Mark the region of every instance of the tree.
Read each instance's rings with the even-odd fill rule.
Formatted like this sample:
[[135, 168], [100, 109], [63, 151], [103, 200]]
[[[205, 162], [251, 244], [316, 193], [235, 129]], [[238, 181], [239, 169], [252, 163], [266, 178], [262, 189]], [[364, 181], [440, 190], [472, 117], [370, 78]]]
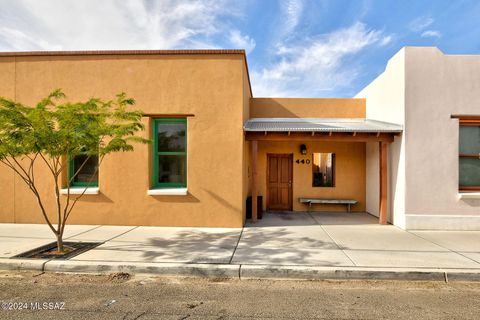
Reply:
[[[85, 102], [78, 102], [74, 103], [62, 102], [66, 95], [58, 88], [42, 100], [34, 108], [5, 98], [0, 98], [0, 162], [13, 170], [28, 187], [36, 198], [40, 211], [49, 227], [56, 236], [58, 252], [64, 252], [63, 237], [65, 226], [77, 201], [85, 194], [88, 186], [84, 188], [82, 193], [74, 198], [70, 195], [70, 188], [73, 181], [90, 158], [94, 156], [98, 157], [100, 164], [105, 156], [113, 152], [126, 151], [133, 151], [133, 143], [146, 143], [150, 141], [135, 135], [145, 128], [141, 122], [142, 112], [126, 110], [136, 102], [131, 98], [127, 98], [124, 93], [118, 94], [114, 100], [109, 101], [93, 98]], [[46, 200], [41, 197], [38, 187], [38, 182], [35, 178], [35, 171], [38, 166], [37, 162], [43, 162], [48, 169], [54, 182], [54, 190], [56, 209], [55, 215], [56, 221], [49, 216], [44, 205]], [[77, 156], [82, 156], [83, 161], [75, 172], [71, 172], [69, 178], [61, 180], [68, 168], [69, 159], [73, 159]], [[66, 198], [61, 200], [60, 193], [62, 186], [67, 188]]]

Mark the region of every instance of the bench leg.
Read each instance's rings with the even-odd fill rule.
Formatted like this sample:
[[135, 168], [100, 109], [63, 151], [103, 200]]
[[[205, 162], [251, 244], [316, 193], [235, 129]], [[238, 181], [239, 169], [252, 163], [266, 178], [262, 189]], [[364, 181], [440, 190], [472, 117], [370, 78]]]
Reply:
[[351, 204], [347, 204], [348, 212], [349, 214], [351, 211]]

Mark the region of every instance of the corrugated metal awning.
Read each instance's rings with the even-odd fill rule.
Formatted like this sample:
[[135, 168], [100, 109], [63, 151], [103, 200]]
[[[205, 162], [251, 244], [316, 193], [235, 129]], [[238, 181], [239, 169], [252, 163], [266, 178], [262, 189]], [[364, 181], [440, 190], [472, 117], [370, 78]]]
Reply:
[[249, 132], [340, 132], [391, 133], [399, 133], [403, 131], [402, 125], [395, 124], [376, 120], [357, 118], [271, 118], [254, 118], [246, 121], [244, 125], [244, 131]]

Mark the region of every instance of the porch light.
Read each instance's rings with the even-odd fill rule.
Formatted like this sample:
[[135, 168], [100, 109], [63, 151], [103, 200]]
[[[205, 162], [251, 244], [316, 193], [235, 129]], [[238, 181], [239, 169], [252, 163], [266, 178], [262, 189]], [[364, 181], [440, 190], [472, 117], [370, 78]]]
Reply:
[[307, 153], [307, 148], [305, 144], [301, 144], [300, 147], [300, 152], [302, 155], [306, 155]]

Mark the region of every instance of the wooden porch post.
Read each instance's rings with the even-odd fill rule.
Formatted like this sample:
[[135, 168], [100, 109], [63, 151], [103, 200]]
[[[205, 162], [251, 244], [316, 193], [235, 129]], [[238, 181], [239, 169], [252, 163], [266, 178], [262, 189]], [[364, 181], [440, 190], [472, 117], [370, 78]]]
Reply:
[[252, 155], [252, 186], [251, 190], [252, 198], [251, 204], [252, 202], [252, 223], [256, 223], [257, 219], [257, 192], [258, 194], [257, 185], [257, 153], [258, 147], [257, 142], [258, 141], [255, 140], [251, 141], [251, 143], [252, 151], [251, 149]]
[[379, 189], [379, 224], [383, 225], [387, 224], [387, 205], [388, 179], [387, 181], [388, 173], [388, 169], [387, 165], [388, 159], [388, 142], [379, 142], [379, 170], [380, 174]]

